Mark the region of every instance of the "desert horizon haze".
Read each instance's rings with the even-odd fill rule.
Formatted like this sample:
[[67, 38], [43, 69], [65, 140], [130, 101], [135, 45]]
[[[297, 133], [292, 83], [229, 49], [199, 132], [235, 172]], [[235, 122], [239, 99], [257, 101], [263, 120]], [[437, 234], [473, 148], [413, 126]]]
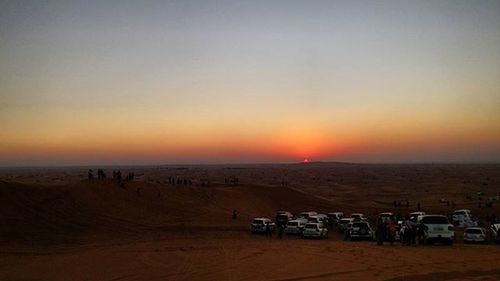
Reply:
[[306, 158], [315, 161], [386, 162], [500, 162], [500, 1], [437, 1], [145, 1], [0, 1], [0, 166], [119, 164], [299, 162]]

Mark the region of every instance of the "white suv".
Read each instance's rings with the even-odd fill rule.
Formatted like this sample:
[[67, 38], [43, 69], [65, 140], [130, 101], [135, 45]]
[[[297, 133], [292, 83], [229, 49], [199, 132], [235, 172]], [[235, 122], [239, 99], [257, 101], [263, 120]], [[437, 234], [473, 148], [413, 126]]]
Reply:
[[304, 228], [306, 223], [305, 220], [299, 219], [297, 220], [292, 220], [288, 221], [284, 229], [284, 233], [287, 234], [301, 234]]
[[456, 225], [463, 226], [465, 221], [467, 221], [471, 220], [471, 211], [467, 209], [459, 209], [461, 210], [456, 210], [453, 212], [452, 219], [453, 224]]
[[487, 234], [485, 229], [478, 227], [470, 227], [465, 229], [464, 234], [464, 243], [475, 243], [473, 242], [482, 243], [487, 243]]
[[447, 244], [452, 245], [455, 239], [454, 225], [450, 224], [446, 216], [440, 215], [426, 215], [422, 217], [421, 223], [424, 227], [424, 239], [425, 243], [441, 242], [445, 242]]
[[322, 227], [325, 226], [323, 222], [319, 216], [310, 216], [307, 220], [308, 223], [317, 223], [321, 225]]
[[305, 226], [304, 230], [302, 233], [302, 238], [318, 238], [323, 239], [321, 238], [327, 239], [328, 237], [328, 232], [327, 228], [322, 226], [321, 224], [315, 223], [307, 223]]
[[274, 232], [275, 228], [275, 223], [274, 223], [268, 218], [254, 218], [250, 226], [250, 229], [252, 233], [265, 233], [266, 231], [267, 225], [269, 225], [269, 230], [272, 232]]
[[304, 212], [298, 213], [300, 214], [296, 217], [298, 218], [309, 219], [309, 217], [314, 216], [318, 215], [317, 214], [317, 212], [311, 211], [306, 211], [308, 212]]

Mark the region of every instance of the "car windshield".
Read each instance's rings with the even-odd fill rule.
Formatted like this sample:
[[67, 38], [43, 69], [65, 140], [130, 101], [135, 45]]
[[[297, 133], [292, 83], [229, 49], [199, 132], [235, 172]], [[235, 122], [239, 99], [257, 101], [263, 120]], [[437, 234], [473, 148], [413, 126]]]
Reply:
[[354, 223], [353, 226], [354, 227], [366, 228], [368, 225], [365, 223]]
[[463, 211], [457, 211], [453, 213], [456, 215], [464, 215], [467, 213]]
[[255, 220], [254, 219], [253, 224], [264, 224], [263, 220]]
[[466, 229], [465, 233], [472, 234], [482, 234], [482, 231], [479, 229]]
[[298, 226], [298, 222], [294, 221], [296, 222], [289, 222], [288, 221], [287, 226]]
[[311, 229], [316, 229], [317, 227], [317, 225], [315, 224], [308, 224], [307, 223], [306, 228]]
[[284, 214], [281, 214], [277, 216], [279, 217], [277, 218], [282, 219], [288, 219], [288, 215]]
[[427, 216], [423, 218], [422, 221], [425, 224], [449, 224], [448, 220], [446, 217], [442, 216]]
[[348, 219], [343, 219], [339, 222], [342, 224], [346, 224], [350, 222], [350, 220]]

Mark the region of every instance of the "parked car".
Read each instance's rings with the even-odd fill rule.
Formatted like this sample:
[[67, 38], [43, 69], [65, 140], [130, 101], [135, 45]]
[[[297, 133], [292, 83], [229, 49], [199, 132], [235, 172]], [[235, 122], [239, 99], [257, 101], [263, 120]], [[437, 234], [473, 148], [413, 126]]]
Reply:
[[307, 221], [313, 223], [317, 223], [321, 224], [326, 227], [328, 224], [328, 217], [324, 214], [317, 214], [319, 215], [311, 216], [309, 217]]
[[474, 242], [481, 243], [487, 243], [487, 234], [485, 229], [478, 227], [470, 227], [465, 229], [464, 234], [464, 243], [476, 243]]
[[352, 218], [343, 218], [339, 221], [338, 226], [338, 230], [341, 232], [345, 232], [348, 228], [348, 224], [352, 222]]
[[287, 234], [297, 234], [295, 235], [302, 234], [302, 233], [306, 224], [306, 221], [301, 219], [296, 219], [298, 220], [292, 220], [288, 221], [284, 229], [284, 233]]
[[358, 240], [363, 239], [374, 240], [374, 232], [367, 221], [354, 221], [348, 231], [348, 239], [351, 240]]
[[415, 222], [419, 223], [423, 217], [424, 216], [427, 214], [424, 212], [419, 211], [417, 212], [413, 212], [409, 214], [410, 219]]
[[329, 223], [329, 219], [327, 215], [325, 214], [318, 214], [317, 216], [319, 219], [324, 225], [325, 226], [327, 226]]
[[289, 212], [287, 211], [278, 211], [276, 215], [276, 224], [284, 226], [288, 221], [293, 219], [293, 215]]
[[352, 212], [351, 217], [353, 220], [354, 221], [365, 221], [366, 219], [364, 215], [365, 214], [359, 213], [353, 213]]
[[447, 217], [442, 215], [426, 215], [422, 217], [421, 223], [424, 227], [424, 242], [427, 243], [440, 242], [444, 242], [447, 244], [452, 245], [455, 239], [454, 226], [449, 222]]
[[302, 218], [307, 219], [311, 216], [316, 216], [317, 214], [317, 212], [311, 211], [305, 211], [307, 212], [302, 212], [296, 217], [298, 218]]
[[275, 228], [275, 223], [272, 222], [271, 219], [267, 218], [254, 218], [250, 226], [250, 229], [252, 233], [265, 233], [266, 231], [267, 224], [269, 224], [269, 225], [271, 232], [274, 232]]
[[310, 216], [307, 220], [308, 223], [317, 223], [322, 225], [320, 226], [325, 226], [324, 224], [318, 216]]
[[463, 226], [465, 221], [470, 221], [471, 219], [471, 211], [467, 209], [461, 209], [459, 210], [455, 210], [453, 213], [452, 217], [452, 221], [454, 225], [458, 225]]
[[490, 228], [491, 235], [494, 241], [498, 244], [500, 244], [500, 233], [499, 235], [500, 229], [500, 223], [495, 223], [497, 224], [492, 224]]
[[314, 238], [327, 239], [328, 237], [328, 229], [320, 224], [318, 223], [307, 223], [302, 233], [302, 238]]
[[393, 213], [389, 212], [383, 212], [385, 213], [380, 213], [378, 216], [379, 220], [383, 220], [381, 221], [386, 222], [392, 217], [393, 217]]
[[338, 225], [338, 224], [342, 218], [343, 218], [344, 214], [343, 212], [332, 212], [327, 214], [329, 219], [329, 224], [332, 225]]

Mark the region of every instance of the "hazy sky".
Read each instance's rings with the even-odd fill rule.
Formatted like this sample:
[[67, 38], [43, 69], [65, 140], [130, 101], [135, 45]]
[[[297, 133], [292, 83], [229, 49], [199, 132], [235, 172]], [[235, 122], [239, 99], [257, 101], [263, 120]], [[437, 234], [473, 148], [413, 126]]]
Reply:
[[124, 1], [0, 1], [0, 165], [127, 164], [262, 162], [294, 162], [302, 159], [363, 162], [500, 161], [500, 1]]

